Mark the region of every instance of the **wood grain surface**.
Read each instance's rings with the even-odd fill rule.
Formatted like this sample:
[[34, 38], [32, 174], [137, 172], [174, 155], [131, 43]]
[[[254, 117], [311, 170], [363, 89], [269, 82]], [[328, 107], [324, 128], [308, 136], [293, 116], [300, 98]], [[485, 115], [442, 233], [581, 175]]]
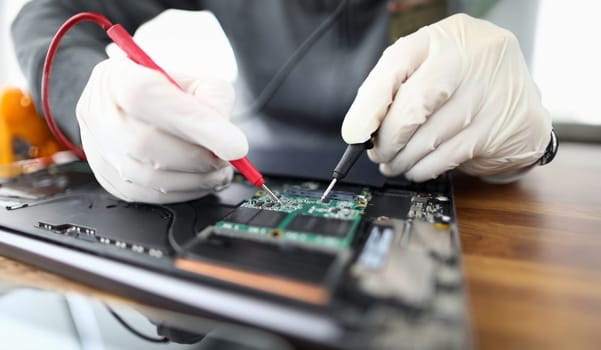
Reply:
[[557, 157], [551, 164], [536, 168], [517, 183], [508, 185], [490, 185], [473, 178], [456, 176], [455, 181], [456, 204], [464, 258], [464, 267], [468, 284], [473, 325], [478, 348], [487, 349], [601, 349], [601, 146], [591, 145], [563, 144]]
[[[491, 185], [466, 176], [455, 176], [456, 204], [463, 251], [463, 261], [469, 290], [470, 308], [477, 349], [601, 349], [601, 146], [590, 145], [562, 144], [557, 158], [549, 165], [535, 169], [518, 182], [510, 185]], [[122, 298], [5, 258], [0, 258], [0, 284], [32, 286], [60, 291], [73, 291], [110, 301], [123, 302]]]

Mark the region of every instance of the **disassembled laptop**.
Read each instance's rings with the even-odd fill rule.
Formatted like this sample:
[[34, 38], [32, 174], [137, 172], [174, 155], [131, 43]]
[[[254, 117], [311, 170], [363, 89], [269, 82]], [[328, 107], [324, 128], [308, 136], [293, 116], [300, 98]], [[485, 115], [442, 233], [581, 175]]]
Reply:
[[[471, 342], [464, 284], [460, 262], [460, 249], [449, 174], [424, 184], [397, 181], [378, 187], [340, 184], [322, 203], [319, 199], [327, 183], [286, 177], [270, 177], [269, 182], [281, 204], [236, 175], [232, 184], [196, 201], [167, 205], [155, 205], [128, 203], [116, 199], [99, 187], [86, 163], [74, 162], [18, 177], [0, 186], [0, 222], [3, 231], [46, 242], [183, 280], [320, 316], [334, 322], [340, 330], [337, 334], [319, 339], [305, 331], [301, 334], [291, 325], [278, 329], [260, 328], [290, 337], [293, 344], [297, 341], [332, 348], [382, 349], [415, 348], [425, 349], [470, 348]], [[35, 264], [37, 259], [10, 249], [10, 245], [0, 241], [1, 253]], [[64, 273], [64, 261], [41, 267]], [[90, 282], [83, 273], [67, 272], [69, 277]], [[253, 326], [257, 325], [228, 315], [228, 321]], [[110, 281], [99, 280], [95, 287], [111, 289]], [[134, 287], [127, 295], [143, 297], [145, 293]], [[208, 313], [201, 307], [192, 307], [188, 312]], [[157, 298], [152, 303], [161, 305], [161, 299]], [[77, 269], [78, 261], [70, 264]]]

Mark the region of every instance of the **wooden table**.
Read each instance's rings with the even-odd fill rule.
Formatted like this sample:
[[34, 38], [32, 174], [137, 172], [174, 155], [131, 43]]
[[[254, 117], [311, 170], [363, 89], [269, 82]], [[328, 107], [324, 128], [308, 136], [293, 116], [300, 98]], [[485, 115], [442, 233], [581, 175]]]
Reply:
[[519, 182], [511, 185], [491, 185], [466, 177], [457, 178], [455, 185], [459, 229], [461, 235], [465, 270], [470, 294], [470, 305], [478, 348], [498, 349], [601, 349], [601, 145], [562, 144], [557, 157], [551, 164], [535, 169]]
[[[477, 348], [490, 349], [601, 349], [601, 146], [562, 144], [557, 159], [549, 165], [535, 169], [518, 183], [509, 185], [490, 185], [469, 177], [456, 177], [455, 186], [459, 224], [464, 254], [463, 259], [469, 289], [470, 305]], [[121, 299], [80, 284], [7, 259], [0, 258], [0, 280], [36, 285], [44, 288], [73, 291], [115, 301]]]

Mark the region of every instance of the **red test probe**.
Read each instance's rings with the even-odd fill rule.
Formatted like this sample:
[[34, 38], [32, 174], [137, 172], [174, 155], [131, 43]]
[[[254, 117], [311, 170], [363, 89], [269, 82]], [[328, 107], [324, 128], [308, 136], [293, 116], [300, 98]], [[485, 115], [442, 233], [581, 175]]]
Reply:
[[[182, 87], [148, 56], [135, 42], [130, 34], [119, 24], [113, 24], [104, 16], [100, 14], [88, 12], [84, 12], [75, 15], [67, 20], [59, 29], [50, 44], [44, 64], [42, 80], [42, 100], [43, 108], [49, 128], [57, 140], [81, 158], [85, 160], [85, 155], [83, 150], [72, 144], [57, 126], [51, 113], [49, 101], [49, 85], [52, 65], [60, 42], [66, 33], [76, 24], [87, 21], [96, 23], [102, 27], [113, 42], [123, 50], [131, 60], [140, 65], [160, 72], [173, 84], [183, 91]], [[249, 182], [255, 186], [260, 187], [276, 201], [282, 204], [280, 200], [266, 185], [262, 175], [245, 156], [243, 158], [230, 161], [230, 164], [236, 168]]]

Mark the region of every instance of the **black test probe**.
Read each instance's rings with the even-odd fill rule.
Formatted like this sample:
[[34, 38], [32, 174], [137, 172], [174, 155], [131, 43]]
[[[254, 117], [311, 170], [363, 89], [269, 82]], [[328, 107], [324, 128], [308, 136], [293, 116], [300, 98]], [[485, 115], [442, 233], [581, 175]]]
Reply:
[[335, 168], [333, 172], [331, 181], [329, 185], [324, 192], [319, 201], [324, 201], [333, 188], [337, 182], [345, 177], [350, 169], [356, 162], [361, 155], [363, 151], [369, 149], [373, 148], [373, 137], [364, 143], [350, 144], [346, 147], [345, 151], [342, 156]]

